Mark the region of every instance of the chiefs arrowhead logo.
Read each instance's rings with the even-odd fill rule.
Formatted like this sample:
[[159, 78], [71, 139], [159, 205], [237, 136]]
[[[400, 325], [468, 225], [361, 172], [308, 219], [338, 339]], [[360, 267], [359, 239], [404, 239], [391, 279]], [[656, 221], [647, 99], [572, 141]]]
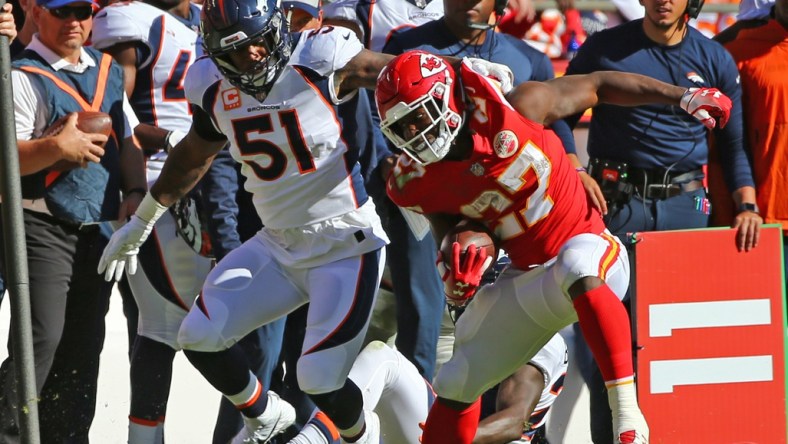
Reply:
[[420, 57], [420, 63], [421, 73], [422, 77], [428, 77], [436, 74], [445, 70], [446, 66], [442, 59], [433, 55], [427, 54], [422, 54]]
[[498, 157], [503, 158], [508, 158], [515, 154], [519, 145], [517, 136], [511, 130], [505, 130], [498, 133], [494, 138], [493, 148]]

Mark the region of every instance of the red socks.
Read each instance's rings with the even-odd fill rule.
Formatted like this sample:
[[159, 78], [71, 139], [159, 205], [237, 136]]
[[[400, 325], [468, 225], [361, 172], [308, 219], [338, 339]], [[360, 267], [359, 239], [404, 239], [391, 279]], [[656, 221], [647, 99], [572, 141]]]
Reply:
[[581, 331], [593, 354], [605, 381], [613, 381], [633, 376], [632, 349], [632, 342], [629, 318], [625, 308], [618, 298], [607, 285], [602, 285], [579, 296], [573, 302], [579, 321]]
[[421, 444], [470, 444], [474, 439], [478, 426], [481, 408], [481, 400], [477, 399], [473, 404], [461, 411], [455, 410], [445, 405], [441, 398], [437, 398], [431, 409], [430, 409], [422, 437]]

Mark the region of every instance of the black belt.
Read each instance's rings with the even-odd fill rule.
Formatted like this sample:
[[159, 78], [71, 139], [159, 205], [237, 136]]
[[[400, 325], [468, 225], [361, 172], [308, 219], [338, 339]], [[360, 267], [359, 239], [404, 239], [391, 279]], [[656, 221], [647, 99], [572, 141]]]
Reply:
[[628, 182], [634, 186], [637, 193], [642, 197], [648, 199], [665, 199], [677, 196], [683, 193], [690, 192], [703, 188], [703, 184], [702, 179], [704, 175], [702, 170], [694, 170], [689, 172], [679, 173], [673, 173], [664, 169], [653, 169], [649, 170], [637, 168], [630, 168], [628, 172]]

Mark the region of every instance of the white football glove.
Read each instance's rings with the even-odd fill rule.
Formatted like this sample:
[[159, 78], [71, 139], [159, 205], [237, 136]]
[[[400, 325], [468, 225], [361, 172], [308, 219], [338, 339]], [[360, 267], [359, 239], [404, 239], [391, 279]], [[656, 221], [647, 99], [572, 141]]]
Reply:
[[106, 246], [100, 259], [97, 270], [99, 274], [104, 273], [105, 281], [119, 281], [123, 275], [123, 272], [128, 262], [128, 273], [134, 275], [137, 270], [137, 255], [140, 247], [149, 236], [158, 218], [168, 209], [160, 204], [148, 193], [143, 199], [135, 213], [128, 222], [114, 233]]
[[731, 100], [716, 88], [689, 88], [682, 96], [680, 103], [681, 108], [703, 123], [707, 128], [712, 129], [718, 124], [719, 128], [723, 128], [727, 124], [732, 106]]
[[489, 77], [497, 81], [500, 85], [501, 90], [503, 94], [508, 94], [513, 88], [514, 77], [513, 73], [509, 67], [505, 65], [478, 58], [465, 58], [470, 64], [470, 68], [477, 73], [484, 76]]

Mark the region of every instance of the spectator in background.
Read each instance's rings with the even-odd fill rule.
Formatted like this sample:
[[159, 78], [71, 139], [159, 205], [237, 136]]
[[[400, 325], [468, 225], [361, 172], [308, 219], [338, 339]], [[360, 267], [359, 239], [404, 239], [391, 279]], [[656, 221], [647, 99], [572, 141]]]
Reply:
[[[748, 25], [739, 27], [736, 33], [730, 33], [722, 38], [725, 47], [732, 56], [738, 68], [741, 81], [743, 115], [746, 139], [752, 158], [757, 196], [756, 209], [763, 217], [765, 222], [780, 224], [783, 228], [783, 253], [788, 255], [788, 160], [788, 78], [785, 74], [788, 70], [788, 0], [757, 2], [750, 0], [742, 3], [740, 16]], [[712, 214], [717, 225], [729, 225], [736, 215], [735, 202], [730, 200], [724, 183], [719, 176], [719, 164], [709, 165], [709, 182], [712, 193]], [[788, 260], [784, 260], [784, 275], [788, 280]]]
[[772, 14], [772, 8], [775, 4], [777, 0], [742, 0], [739, 5], [739, 12], [737, 16], [737, 20], [743, 20], [762, 19], [767, 20]]
[[290, 32], [299, 32], [321, 28], [323, 19], [322, 0], [284, 0], [282, 4], [289, 27]]
[[578, 46], [585, 40], [587, 33], [584, 27], [584, 23], [591, 25], [595, 16], [594, 11], [588, 11], [582, 12], [575, 8], [573, 0], [561, 0], [557, 2], [558, 8], [550, 8], [540, 11], [534, 20], [526, 23], [521, 23], [517, 21], [518, 14], [511, 9], [511, 5], [500, 20], [499, 29], [503, 32], [522, 39], [552, 59], [557, 59], [562, 57], [570, 58]]
[[[702, 123], [682, 113], [674, 105], [652, 105], [629, 108], [601, 104], [594, 109], [589, 128], [588, 151], [590, 157], [589, 174], [579, 173], [587, 189], [606, 214], [605, 221], [609, 230], [627, 244], [627, 232], [703, 228], [709, 226], [709, 204], [703, 184], [703, 166], [708, 160], [707, 128], [715, 119]], [[595, 34], [588, 39], [568, 66], [567, 74], [581, 74], [599, 71], [617, 71], [641, 73], [684, 88], [715, 87], [731, 98], [734, 104], [728, 126], [713, 130], [724, 158], [725, 178], [740, 211], [731, 224], [737, 229], [735, 243], [740, 250], [747, 251], [756, 246], [762, 221], [754, 207], [756, 198], [751, 169], [744, 149], [741, 104], [741, 88], [737, 82], [738, 72], [729, 54], [721, 47], [688, 25], [688, 19], [699, 14], [701, 2], [694, 0], [642, 0], [646, 17]], [[575, 360], [589, 386], [591, 397], [592, 436], [595, 442], [610, 442], [613, 438], [604, 388], [597, 369], [588, 357], [577, 356]]]
[[767, 22], [771, 17], [772, 8], [775, 4], [775, 0], [742, 0], [739, 6], [739, 12], [736, 22], [713, 37], [714, 40], [724, 45], [735, 38], [739, 31], [742, 29], [761, 26]]
[[[104, 321], [112, 286], [102, 280], [95, 267], [109, 235], [103, 229], [105, 221], [124, 220], [135, 211], [146, 189], [142, 153], [133, 141], [131, 130], [137, 124], [124, 92], [122, 68], [107, 55], [83, 46], [92, 28], [93, 3], [77, 0], [39, 0], [29, 9], [28, 20], [33, 20], [38, 30], [26, 48], [14, 61], [12, 75], [17, 136], [21, 166], [25, 233], [27, 244], [36, 385], [40, 394], [39, 409], [41, 435], [49, 442], [86, 442], [95, 411], [99, 358], [104, 338]], [[0, 371], [0, 442], [18, 442], [18, 404], [14, 380], [14, 354], [12, 348]], [[72, 115], [57, 136], [41, 136], [58, 118], [83, 110], [103, 111], [111, 115], [113, 136], [84, 133], [76, 128], [76, 116]]]
[[[385, 139], [375, 124], [375, 149], [361, 154], [361, 159], [366, 188], [375, 202], [378, 213], [391, 242], [387, 248], [387, 265], [390, 272], [396, 304], [397, 333], [395, 343], [397, 349], [418, 368], [424, 379], [432, 380], [436, 363], [436, 351], [444, 305], [440, 294], [442, 286], [434, 267], [436, 256], [435, 245], [425, 221], [420, 229], [414, 220], [421, 220], [420, 216], [410, 213], [404, 213], [390, 201], [385, 191], [385, 175], [389, 170], [389, 163], [392, 156]], [[444, 0], [339, 0], [326, 6], [326, 23], [346, 26], [354, 30], [366, 48], [373, 51], [381, 51], [396, 31], [412, 28], [442, 18], [444, 11]], [[374, 107], [374, 101], [370, 100], [372, 117], [377, 123], [378, 117]]]

